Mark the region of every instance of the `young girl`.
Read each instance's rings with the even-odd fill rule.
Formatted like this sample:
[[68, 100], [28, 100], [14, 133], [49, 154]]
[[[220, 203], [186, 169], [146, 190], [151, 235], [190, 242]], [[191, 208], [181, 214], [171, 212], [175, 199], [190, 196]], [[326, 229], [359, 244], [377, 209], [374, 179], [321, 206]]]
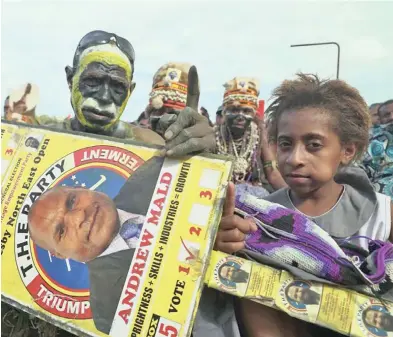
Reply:
[[[271, 123], [270, 136], [277, 146], [277, 160], [278, 168], [288, 186], [270, 195], [265, 199], [301, 213], [306, 216], [335, 238], [343, 238], [354, 237], [352, 242], [368, 250], [368, 240], [356, 237], [367, 237], [374, 240], [392, 241], [391, 226], [392, 205], [389, 197], [375, 193], [364, 172], [357, 168], [343, 169], [361, 157], [367, 146], [370, 117], [366, 103], [357, 90], [340, 80], [322, 81], [316, 76], [299, 74], [297, 80], [286, 80], [273, 92], [274, 100], [267, 111]], [[244, 324], [247, 336], [287, 337], [292, 336], [314, 336], [317, 327], [292, 318], [282, 312], [247, 301], [241, 301], [238, 307], [237, 321]], [[246, 236], [250, 231], [255, 231], [256, 227], [250, 219], [245, 220], [234, 214], [234, 194], [231, 186], [227, 198], [227, 203], [216, 242], [217, 249], [230, 253], [243, 249]], [[329, 331], [328, 336], [335, 336], [334, 331]]]

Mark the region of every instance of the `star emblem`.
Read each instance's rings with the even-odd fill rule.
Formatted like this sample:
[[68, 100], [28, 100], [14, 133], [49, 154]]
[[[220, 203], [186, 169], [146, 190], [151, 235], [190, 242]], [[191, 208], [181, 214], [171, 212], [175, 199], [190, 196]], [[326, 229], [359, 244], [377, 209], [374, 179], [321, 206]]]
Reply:
[[70, 178], [73, 180], [77, 179], [76, 178], [76, 176], [74, 175]]

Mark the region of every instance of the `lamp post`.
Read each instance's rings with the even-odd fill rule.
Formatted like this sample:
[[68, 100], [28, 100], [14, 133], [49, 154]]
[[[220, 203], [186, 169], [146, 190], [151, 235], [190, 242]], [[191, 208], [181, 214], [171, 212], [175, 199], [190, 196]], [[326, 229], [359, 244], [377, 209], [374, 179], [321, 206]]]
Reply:
[[336, 45], [337, 47], [337, 65], [336, 78], [339, 79], [340, 58], [340, 45], [336, 42], [322, 42], [320, 43], [299, 44], [289, 46], [291, 47], [306, 47], [311, 46], [328, 45]]

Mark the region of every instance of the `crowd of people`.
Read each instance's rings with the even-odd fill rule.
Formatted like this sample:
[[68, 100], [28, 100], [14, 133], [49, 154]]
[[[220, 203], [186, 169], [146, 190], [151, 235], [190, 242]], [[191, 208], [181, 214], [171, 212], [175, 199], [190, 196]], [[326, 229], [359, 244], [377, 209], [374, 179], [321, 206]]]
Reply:
[[[215, 248], [228, 253], [247, 251], [247, 237], [259, 229], [253, 216], [243, 217], [236, 213], [236, 200], [247, 194], [281, 205], [306, 217], [336, 239], [350, 238], [360, 249], [369, 250], [369, 240], [392, 241], [393, 195], [393, 100], [368, 106], [360, 92], [342, 80], [322, 80], [316, 75], [298, 74], [294, 80], [285, 79], [273, 92], [272, 101], [262, 118], [257, 114], [260, 90], [257, 78], [237, 76], [225, 82], [223, 96], [213, 122], [204, 106], [198, 110], [199, 84], [196, 68], [187, 63], [170, 62], [161, 66], [153, 76], [152, 87], [146, 109], [132, 122], [121, 120], [122, 114], [135, 87], [133, 80], [135, 55], [132, 45], [124, 38], [102, 31], [93, 31], [84, 36], [77, 47], [72, 66], [65, 68], [74, 115], [63, 120], [50, 116], [36, 115], [35, 85], [28, 84], [15, 95], [7, 97], [4, 107], [4, 118], [8, 120], [104, 135], [122, 139], [132, 139], [163, 146], [162, 155], [177, 156], [196, 153], [211, 152], [234, 157], [233, 173], [216, 241]], [[225, 299], [232, 302], [224, 310], [216, 303], [210, 302], [209, 315], [197, 315], [193, 336], [313, 336], [322, 333], [319, 328], [292, 318], [284, 313], [245, 300], [232, 303], [233, 299]], [[219, 322], [218, 317], [229, 311], [226, 320]]]

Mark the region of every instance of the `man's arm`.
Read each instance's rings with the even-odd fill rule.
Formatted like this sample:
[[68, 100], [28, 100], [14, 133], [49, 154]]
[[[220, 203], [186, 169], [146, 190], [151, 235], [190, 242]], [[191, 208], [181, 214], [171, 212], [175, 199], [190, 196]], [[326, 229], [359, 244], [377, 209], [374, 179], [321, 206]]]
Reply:
[[188, 76], [187, 98], [186, 108], [181, 111], [177, 114], [168, 114], [163, 116], [159, 121], [161, 130], [166, 130], [164, 135], [166, 143], [165, 155], [174, 157], [183, 156], [199, 152], [213, 152], [216, 146], [214, 130], [209, 124], [207, 119], [198, 112], [198, 105], [200, 92], [198, 74], [195, 66], [191, 66]]
[[287, 186], [287, 185], [281, 175], [276, 166], [276, 156], [269, 143], [267, 134], [267, 130], [263, 122], [260, 123], [261, 135], [261, 159], [264, 171], [266, 178], [275, 191], [277, 190]]

